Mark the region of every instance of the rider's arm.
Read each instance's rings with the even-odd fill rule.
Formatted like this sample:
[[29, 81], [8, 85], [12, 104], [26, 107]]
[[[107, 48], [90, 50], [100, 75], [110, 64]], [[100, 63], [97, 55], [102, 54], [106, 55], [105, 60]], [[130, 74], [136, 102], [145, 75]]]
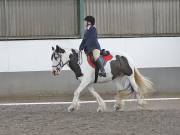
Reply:
[[79, 47], [79, 50], [83, 50], [84, 48], [85, 40], [84, 37]]

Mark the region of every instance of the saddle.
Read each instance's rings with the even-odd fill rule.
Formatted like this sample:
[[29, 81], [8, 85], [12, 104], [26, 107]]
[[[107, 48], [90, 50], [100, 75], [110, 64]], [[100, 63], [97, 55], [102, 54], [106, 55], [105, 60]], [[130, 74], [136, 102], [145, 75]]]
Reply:
[[131, 75], [133, 71], [132, 70], [126, 57], [122, 56], [116, 55], [116, 59], [111, 61], [110, 64], [111, 68], [111, 72], [113, 76], [112, 80], [113, 79], [115, 79], [117, 77], [122, 75], [123, 74], [129, 76]]
[[[111, 60], [113, 57], [110, 53], [110, 52], [105, 50], [104, 48], [103, 50], [101, 50], [100, 54], [103, 58], [104, 62], [104, 66], [107, 62], [107, 61]], [[92, 53], [91, 52], [88, 56], [87, 54], [87, 60], [90, 66], [94, 68], [98, 67], [96, 66], [94, 58]]]
[[[96, 83], [98, 78], [99, 69], [96, 64], [92, 53], [91, 52], [88, 56], [87, 54], [87, 60], [90, 66], [94, 68], [95, 70], [95, 78], [94, 83]], [[103, 64], [105, 65], [107, 62], [108, 61], [112, 59], [113, 57], [110, 53], [109, 51], [105, 51], [105, 49], [104, 49], [102, 50], [101, 50], [100, 54], [102, 57], [104, 61]]]

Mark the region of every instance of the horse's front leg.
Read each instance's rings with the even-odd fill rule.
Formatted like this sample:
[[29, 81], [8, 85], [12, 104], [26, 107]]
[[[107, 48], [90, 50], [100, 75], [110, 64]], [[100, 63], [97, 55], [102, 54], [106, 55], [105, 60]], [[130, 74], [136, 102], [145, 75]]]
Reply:
[[75, 90], [73, 99], [72, 103], [68, 108], [68, 112], [71, 112], [75, 110], [78, 110], [79, 104], [79, 102], [78, 104], [80, 94], [83, 90], [83, 89], [90, 83], [86, 81], [82, 81], [77, 89]]
[[102, 112], [106, 111], [106, 105], [104, 101], [100, 96], [95, 90], [93, 86], [91, 85], [92, 86], [88, 86], [88, 88], [92, 95], [96, 98], [97, 102], [99, 105], [97, 111], [98, 112]]

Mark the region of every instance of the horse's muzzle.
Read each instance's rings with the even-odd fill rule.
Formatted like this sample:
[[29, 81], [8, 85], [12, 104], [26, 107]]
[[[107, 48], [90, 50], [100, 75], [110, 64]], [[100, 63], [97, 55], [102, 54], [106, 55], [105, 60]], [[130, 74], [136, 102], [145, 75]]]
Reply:
[[53, 70], [52, 73], [53, 77], [54, 76], [60, 75], [58, 74], [60, 73], [55, 70]]

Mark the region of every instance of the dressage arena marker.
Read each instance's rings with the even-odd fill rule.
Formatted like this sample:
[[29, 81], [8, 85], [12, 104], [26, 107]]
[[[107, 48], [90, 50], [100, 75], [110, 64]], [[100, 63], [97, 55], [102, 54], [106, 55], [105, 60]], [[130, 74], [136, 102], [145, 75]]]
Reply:
[[[70, 104], [73, 102], [33, 102], [29, 103], [0, 103], [0, 106], [20, 106], [35, 105], [63, 105]], [[143, 99], [146, 101], [169, 101], [176, 100], [180, 100], [180, 98], [151, 98], [149, 99]], [[83, 104], [86, 103], [96, 103], [96, 101], [80, 101], [79, 103]], [[136, 99], [127, 99], [122, 101], [129, 102], [134, 102], [138, 100]], [[111, 103], [116, 101], [115, 100], [103, 100], [107, 103]]]

